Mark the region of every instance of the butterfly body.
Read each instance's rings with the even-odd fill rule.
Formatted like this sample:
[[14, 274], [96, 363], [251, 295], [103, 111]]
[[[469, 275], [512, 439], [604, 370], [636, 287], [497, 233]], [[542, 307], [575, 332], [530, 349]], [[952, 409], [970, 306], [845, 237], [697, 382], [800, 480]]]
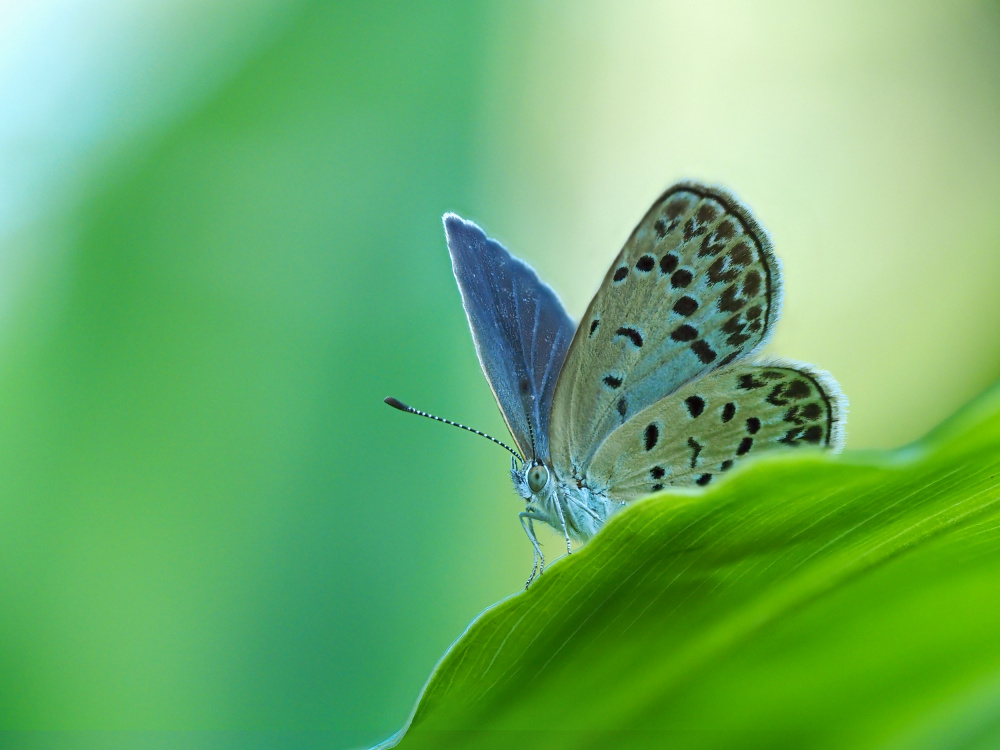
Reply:
[[[572, 540], [585, 541], [591, 538], [611, 515], [625, 503], [612, 501], [605, 492], [593, 490], [575, 477], [559, 478], [551, 466], [526, 462], [522, 467], [511, 470], [515, 490], [526, 502], [536, 520], [545, 522], [565, 533]], [[533, 490], [529, 482], [528, 474], [536, 466], [544, 466], [548, 479], [545, 485], [538, 491]]]
[[627, 502], [667, 487], [704, 486], [748, 456], [771, 450], [812, 446], [840, 450], [846, 402], [834, 378], [810, 365], [777, 358], [756, 359], [780, 316], [783, 293], [781, 268], [768, 235], [747, 207], [726, 189], [684, 181], [671, 187], [655, 202], [626, 241], [578, 325], [568, 316], [557, 296], [530, 268], [472, 223], [446, 213], [444, 223], [452, 263], [480, 362], [520, 455], [510, 468], [513, 485], [526, 506], [519, 516], [536, 554], [531, 579], [544, 565], [533, 523], [547, 523], [569, 540], [587, 541]]

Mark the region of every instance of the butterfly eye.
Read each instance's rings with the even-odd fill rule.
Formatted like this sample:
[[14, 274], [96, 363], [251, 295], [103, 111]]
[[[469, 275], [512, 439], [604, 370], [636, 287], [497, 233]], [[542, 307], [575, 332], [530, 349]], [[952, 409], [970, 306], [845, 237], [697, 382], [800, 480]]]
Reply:
[[536, 465], [530, 469], [527, 475], [528, 485], [532, 492], [538, 493], [544, 488], [548, 481], [549, 473], [547, 469], [544, 465]]

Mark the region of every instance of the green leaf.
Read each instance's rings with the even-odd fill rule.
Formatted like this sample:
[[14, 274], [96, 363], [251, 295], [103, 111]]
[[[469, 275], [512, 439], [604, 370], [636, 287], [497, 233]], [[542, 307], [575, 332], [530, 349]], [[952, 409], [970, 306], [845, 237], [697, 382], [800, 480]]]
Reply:
[[918, 444], [894, 452], [852, 454], [836, 459], [812, 452], [759, 460], [705, 493], [663, 493], [638, 503], [612, 520], [586, 547], [553, 565], [536, 584], [481, 614], [441, 660], [421, 695], [408, 728], [395, 738], [404, 747], [727, 747], [995, 747], [1000, 740], [1000, 387], [996, 387]]

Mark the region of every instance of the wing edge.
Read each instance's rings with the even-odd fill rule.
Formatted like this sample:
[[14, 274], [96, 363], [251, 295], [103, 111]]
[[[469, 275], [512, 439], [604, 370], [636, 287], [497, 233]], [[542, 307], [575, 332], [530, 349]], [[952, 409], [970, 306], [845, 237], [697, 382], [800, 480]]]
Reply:
[[766, 367], [777, 367], [795, 369], [812, 380], [814, 385], [821, 391], [829, 407], [827, 447], [834, 456], [843, 450], [846, 439], [846, 424], [849, 407], [849, 401], [839, 383], [832, 374], [810, 363], [779, 356], [766, 356], [751, 362], [742, 361], [742, 364]]
[[785, 292], [783, 266], [780, 258], [775, 254], [773, 239], [770, 233], [757, 218], [754, 210], [733, 191], [724, 185], [692, 179], [683, 179], [668, 187], [656, 200], [637, 225], [641, 225], [652, 210], [673, 193], [684, 189], [704, 197], [716, 200], [723, 205], [726, 210], [737, 218], [757, 241], [758, 249], [766, 262], [762, 264], [769, 275], [767, 281], [771, 294], [771, 303], [768, 310], [765, 328], [765, 334], [758, 343], [735, 361], [744, 361], [757, 354], [770, 343], [783, 312]]

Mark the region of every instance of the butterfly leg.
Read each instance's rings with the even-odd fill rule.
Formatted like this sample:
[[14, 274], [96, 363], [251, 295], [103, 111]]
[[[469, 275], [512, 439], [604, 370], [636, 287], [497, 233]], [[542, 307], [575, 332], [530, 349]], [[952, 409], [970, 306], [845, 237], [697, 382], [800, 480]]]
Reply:
[[558, 512], [559, 518], [566, 542], [567, 554], [572, 554], [571, 542], [565, 517], [565, 513], [561, 504], [557, 498], [554, 504]]
[[532, 571], [525, 585], [526, 590], [535, 578], [536, 574], [541, 575], [544, 571], [544, 557], [541, 551], [540, 546], [533, 528], [533, 519], [545, 520], [543, 516], [535, 509], [531, 506], [528, 506], [528, 510], [519, 513], [519, 519], [525, 532], [533, 546], [533, 566]]

